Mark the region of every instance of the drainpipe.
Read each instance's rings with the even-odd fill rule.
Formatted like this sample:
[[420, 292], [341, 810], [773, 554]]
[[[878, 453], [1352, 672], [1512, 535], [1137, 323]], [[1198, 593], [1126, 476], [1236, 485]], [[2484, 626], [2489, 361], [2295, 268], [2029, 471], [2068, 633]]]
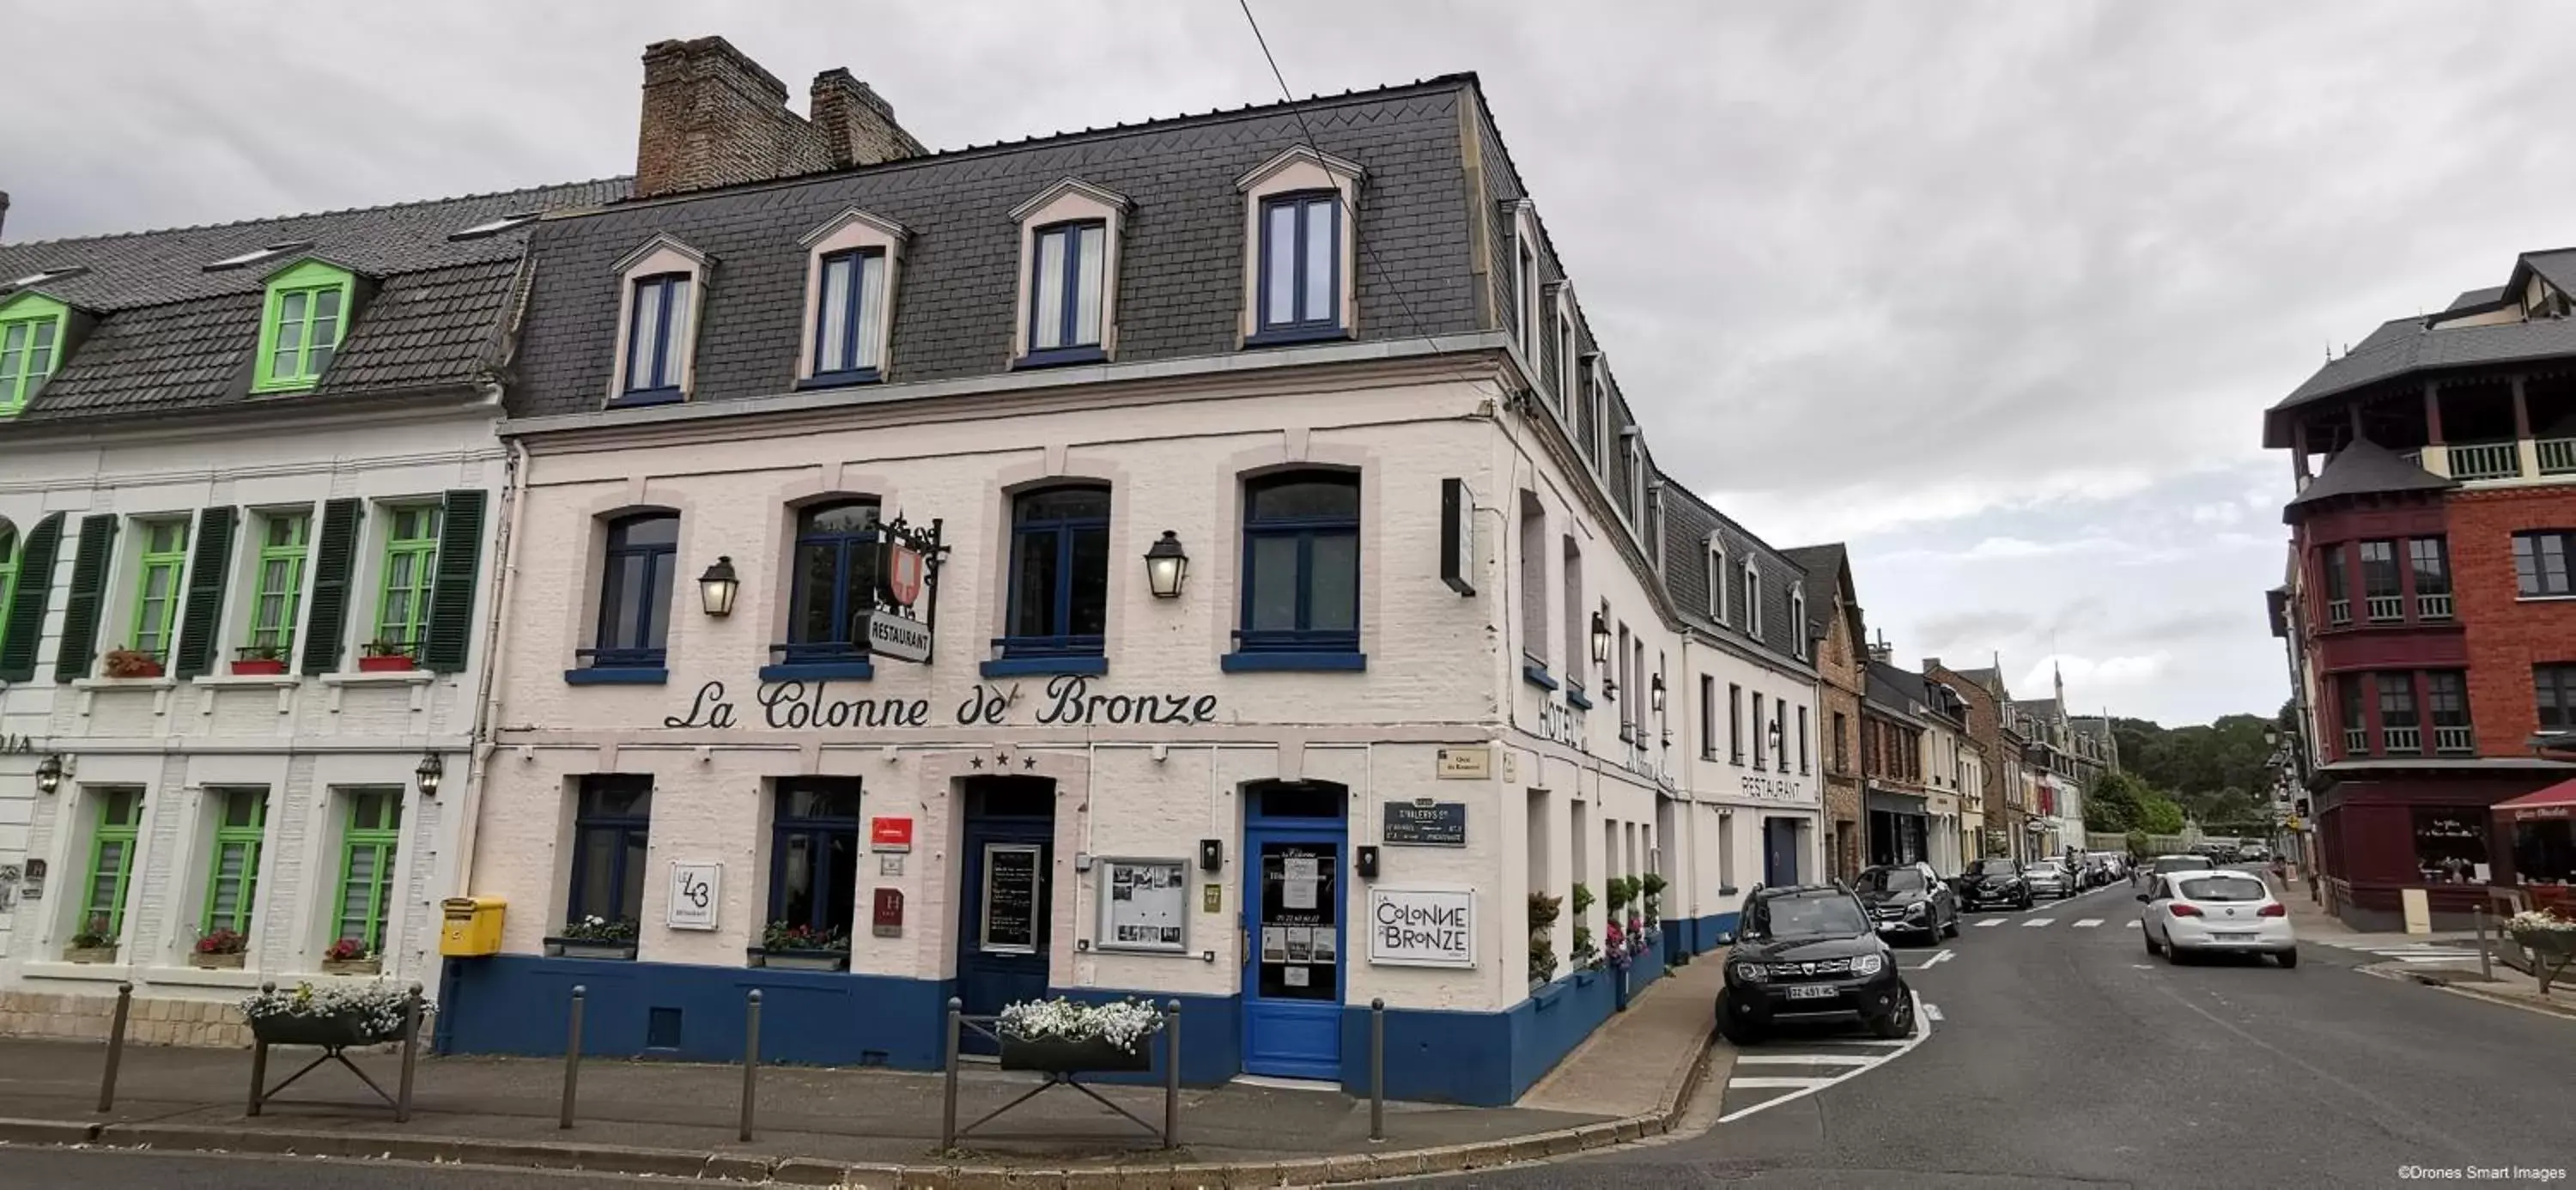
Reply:
[[[506, 612], [517, 587], [514, 544], [524, 516], [527, 454], [522, 440], [513, 437], [510, 441], [502, 497], [504, 508], [497, 542], [494, 573], [499, 583], [486, 623], [487, 657], [479, 679], [478, 710], [458, 840], [459, 853], [455, 886], [459, 894], [471, 894], [480, 806], [493, 756], [502, 689], [497, 679], [504, 658], [511, 619]], [[498, 384], [488, 386], [488, 393], [497, 405], [500, 392]]]

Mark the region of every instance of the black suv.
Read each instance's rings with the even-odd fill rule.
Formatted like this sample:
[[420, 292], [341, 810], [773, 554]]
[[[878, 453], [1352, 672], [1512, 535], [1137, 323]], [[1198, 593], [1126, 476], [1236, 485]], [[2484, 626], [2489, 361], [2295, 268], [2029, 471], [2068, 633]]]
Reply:
[[1957, 937], [1959, 926], [1959, 906], [1955, 889], [1938, 878], [1927, 864], [1875, 865], [1859, 873], [1852, 886], [1877, 929], [1883, 933], [1912, 935], [1926, 942], [1936, 942], [1944, 936]]
[[2029, 909], [2034, 902], [2016, 861], [2009, 858], [1986, 858], [1973, 861], [1956, 882], [1962, 908], [1975, 909], [1990, 905], [2007, 905], [2022, 909]]
[[1728, 1040], [1742, 1046], [1759, 1040], [1781, 1019], [1856, 1017], [1880, 1038], [1910, 1037], [1915, 1026], [1912, 996], [1897, 969], [1893, 952], [1879, 937], [1857, 898], [1837, 885], [1800, 885], [1755, 889], [1744, 904], [1735, 941], [1725, 963], [1724, 987], [1715, 1004], [1719, 1027]]

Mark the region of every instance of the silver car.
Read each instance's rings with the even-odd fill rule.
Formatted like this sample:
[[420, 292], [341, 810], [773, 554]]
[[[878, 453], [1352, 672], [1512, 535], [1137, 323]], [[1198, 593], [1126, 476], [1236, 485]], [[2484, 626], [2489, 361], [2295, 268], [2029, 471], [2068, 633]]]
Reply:
[[2073, 878], [2056, 860], [2044, 860], [2026, 864], [2021, 868], [2025, 884], [2034, 897], [2045, 895], [2052, 898], [2061, 899], [2074, 895]]

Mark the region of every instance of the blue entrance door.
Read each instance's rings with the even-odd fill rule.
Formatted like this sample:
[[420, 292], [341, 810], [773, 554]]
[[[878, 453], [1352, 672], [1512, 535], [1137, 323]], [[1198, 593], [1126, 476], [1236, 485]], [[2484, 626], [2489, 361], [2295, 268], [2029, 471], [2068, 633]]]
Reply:
[[1341, 1074], [1340, 1024], [1345, 971], [1342, 874], [1346, 839], [1346, 793], [1339, 785], [1270, 783], [1247, 789], [1244, 864], [1245, 963], [1243, 975], [1243, 1067], [1250, 1074], [1337, 1080]]
[[1791, 819], [1766, 818], [1764, 822], [1764, 882], [1766, 886], [1785, 886], [1799, 883], [1797, 856], [1797, 822]]
[[[1011, 1002], [1043, 998], [1048, 992], [1054, 781], [1030, 777], [971, 778], [965, 783], [964, 860], [958, 924], [958, 996], [967, 1015], [992, 1015]], [[967, 1029], [959, 1047], [969, 1053], [993, 1053], [993, 1042]]]

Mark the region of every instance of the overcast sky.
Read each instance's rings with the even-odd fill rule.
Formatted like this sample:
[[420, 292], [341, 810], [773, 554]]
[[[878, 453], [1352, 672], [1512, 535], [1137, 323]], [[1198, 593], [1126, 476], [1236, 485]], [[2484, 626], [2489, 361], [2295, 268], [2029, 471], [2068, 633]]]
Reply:
[[[2282, 653], [2266, 631], [2261, 592], [2280, 581], [2289, 462], [2259, 449], [2259, 412], [2376, 324], [2503, 280], [2517, 251], [2576, 243], [2576, 160], [2557, 96], [2576, 4], [1864, 3], [1600, 5], [1255, 0], [1288, 84], [1302, 96], [1473, 69], [1661, 463], [1779, 546], [1848, 539], [1869, 618], [1909, 666], [1928, 654], [1962, 667], [1999, 653], [2017, 696], [2043, 696], [2054, 656], [2076, 706], [2180, 722], [2277, 707], [2287, 693]], [[816, 70], [845, 65], [891, 100], [906, 128], [935, 149], [1275, 99], [1278, 91], [1233, 0], [1112, 3], [807, 3], [90, 4], [0, 0], [13, 90], [50, 99], [0, 124], [0, 174], [11, 241], [357, 206], [630, 172], [644, 44], [720, 32], [801, 93]]]

